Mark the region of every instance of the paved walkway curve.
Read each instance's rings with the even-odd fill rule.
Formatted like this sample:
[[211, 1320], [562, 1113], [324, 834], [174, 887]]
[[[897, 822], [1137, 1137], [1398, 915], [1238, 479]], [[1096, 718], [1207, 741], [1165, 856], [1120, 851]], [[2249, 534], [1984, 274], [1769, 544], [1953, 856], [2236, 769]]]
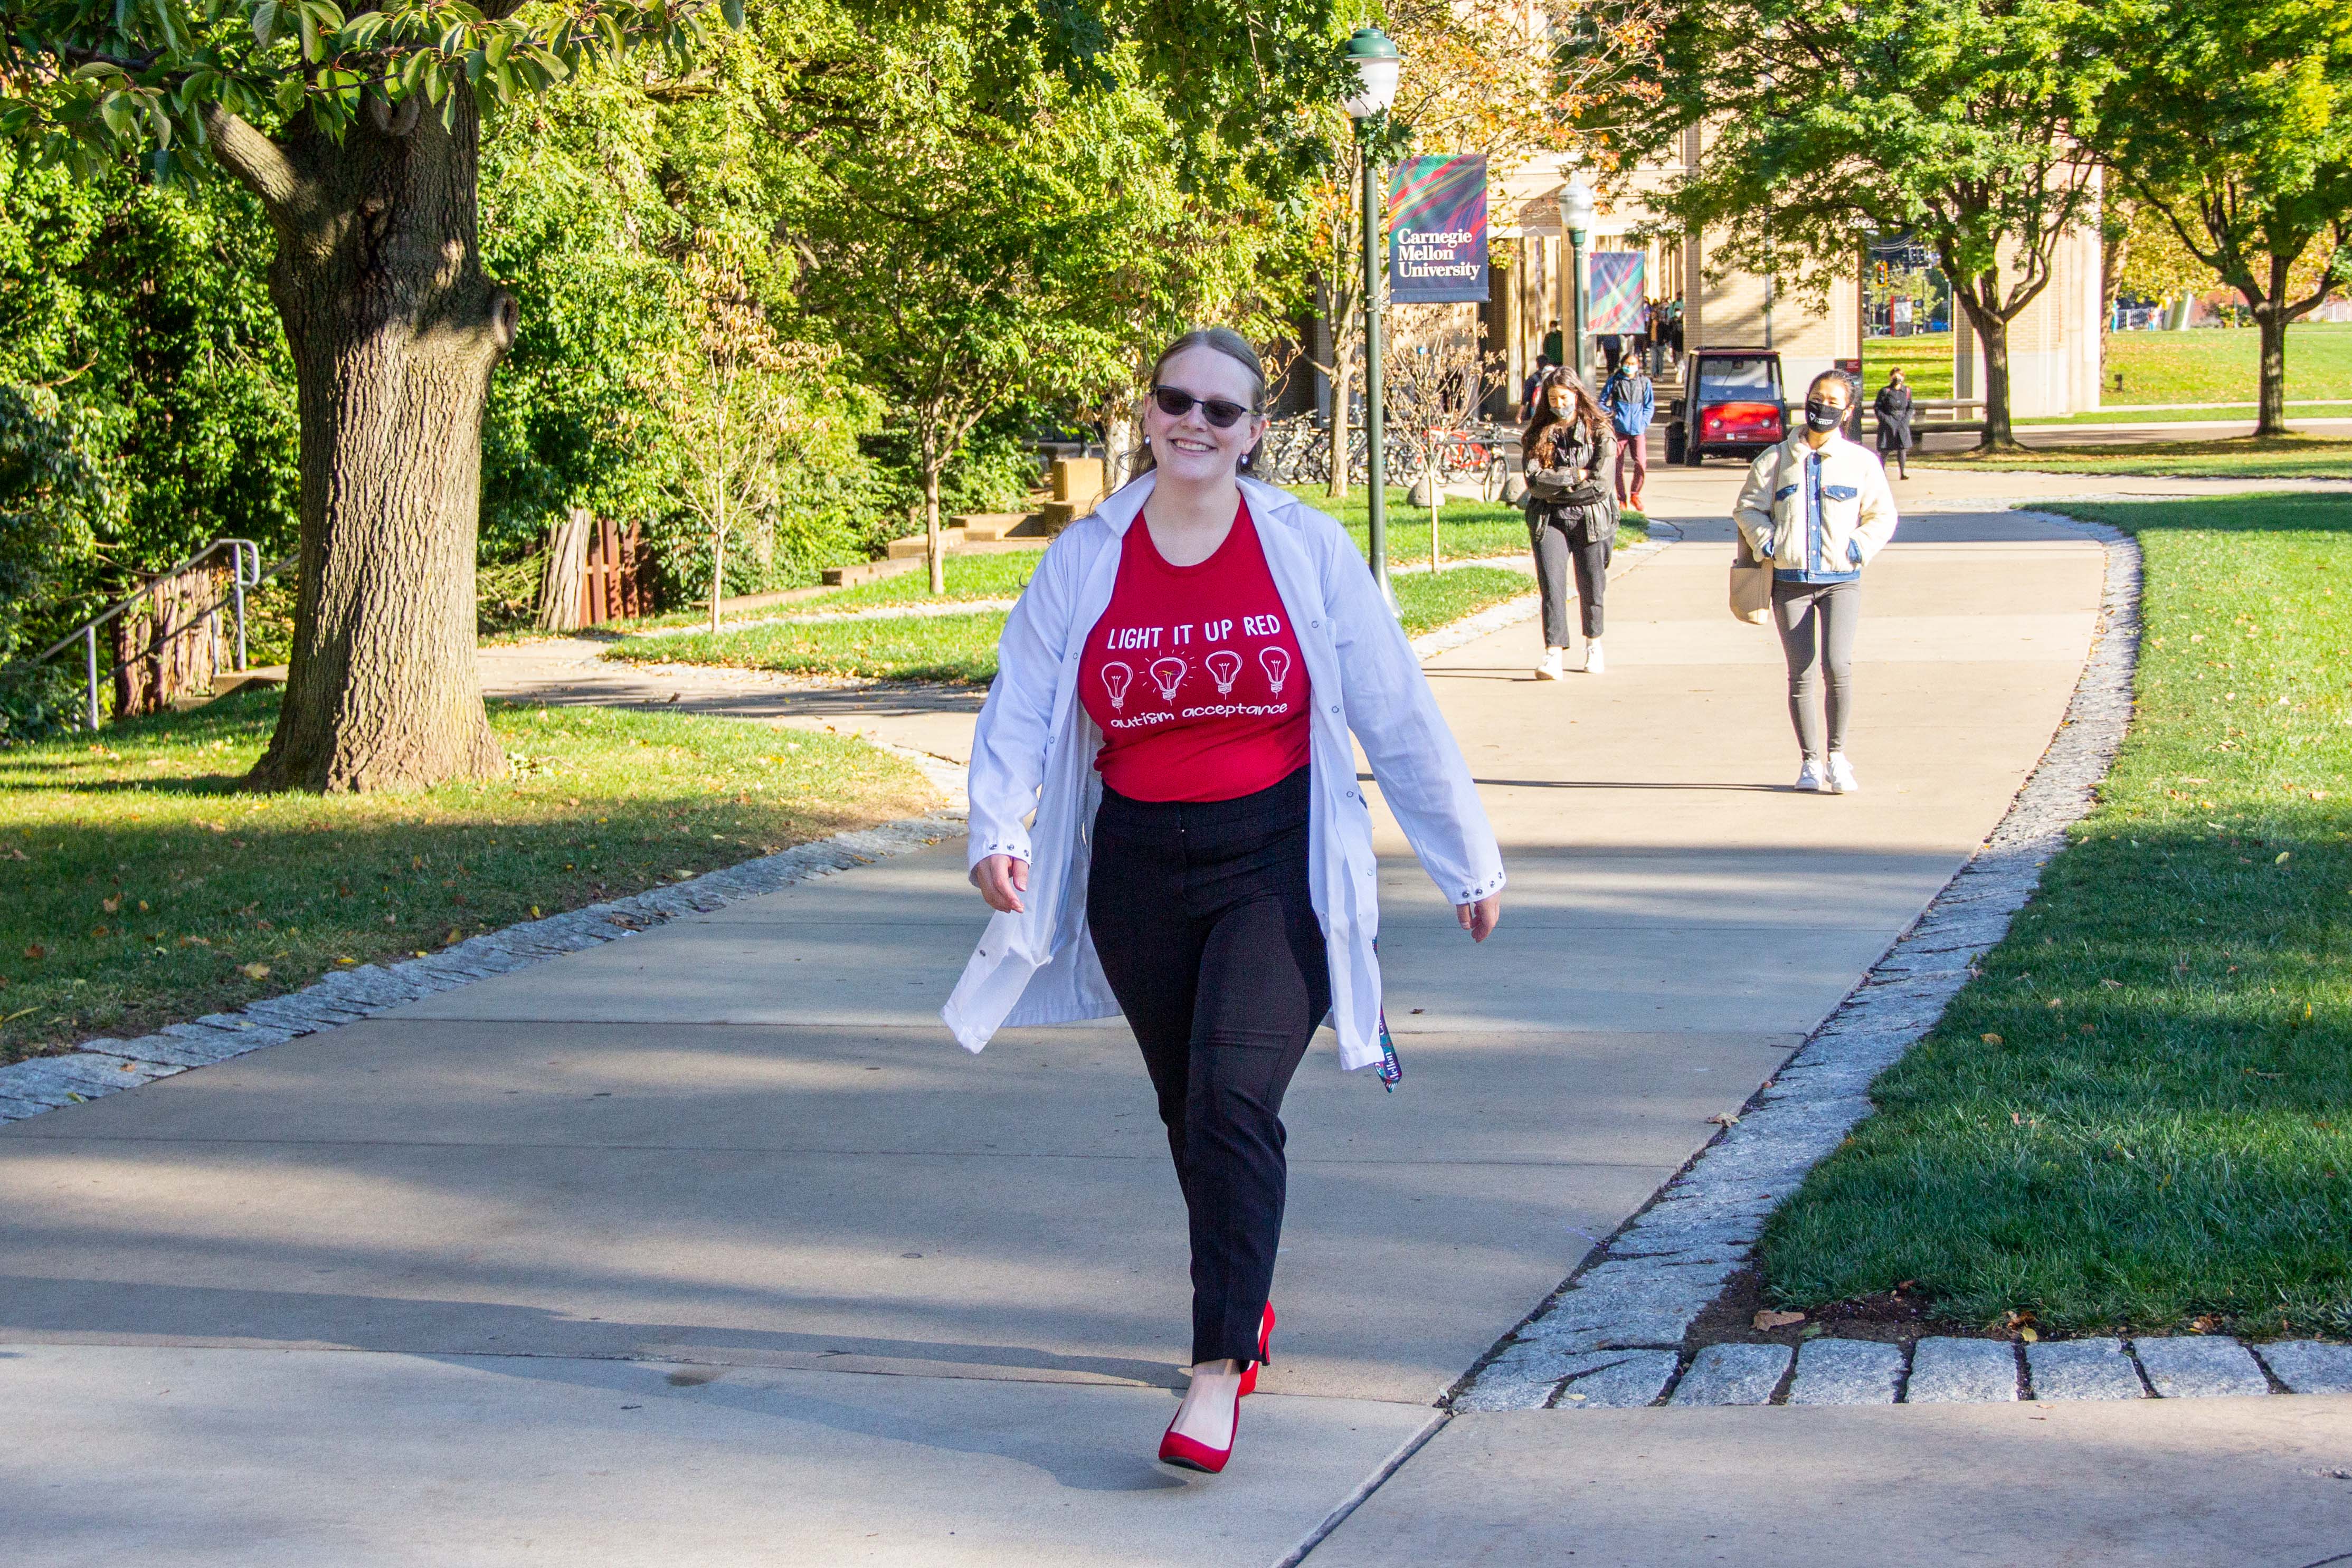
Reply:
[[[977, 1059], [948, 1044], [932, 1016], [981, 923], [952, 844], [767, 894], [142, 1089], [0, 1128], [0, 1500], [13, 1561], [29, 1563], [1269, 1563], [1295, 1560], [1344, 1503], [1363, 1500], [1309, 1562], [1558, 1561], [1715, 1562], [1692, 1517], [1740, 1492], [1742, 1454], [1789, 1461], [1780, 1439], [1693, 1423], [1858, 1417], [1844, 1409], [1467, 1415], [1429, 1436], [1443, 1393], [1685, 1161], [1838, 1002], [1992, 827], [2059, 721], [2099, 602], [2099, 551], [2066, 529], [1991, 511], [1916, 517], [1871, 578], [1856, 757], [1866, 794], [1799, 798], [1771, 639], [1726, 616], [1714, 494], [1687, 507], [1693, 533], [1612, 590], [1610, 676], [1540, 685], [1524, 622], [1432, 661], [1515, 871], [1502, 931], [1475, 950], [1388, 830], [1383, 950], [1407, 1081], [1393, 1096], [1316, 1054], [1292, 1093], [1294, 1193], [1277, 1291], [1284, 1333], [1227, 1475], [1187, 1478], [1150, 1461], [1178, 1373], [1185, 1293], [1179, 1199], [1123, 1029], [1012, 1031]], [[2177, 1495], [2239, 1485], [2279, 1541], [2294, 1520], [2265, 1458], [2252, 1479], [2222, 1465]], [[1821, 934], [1800, 951], [1761, 938], [1794, 914]], [[1919, 1420], [2037, 1406], [1892, 1406]], [[953, 756], [952, 713], [909, 713]], [[2109, 1467], [2137, 1438], [2099, 1427]]]

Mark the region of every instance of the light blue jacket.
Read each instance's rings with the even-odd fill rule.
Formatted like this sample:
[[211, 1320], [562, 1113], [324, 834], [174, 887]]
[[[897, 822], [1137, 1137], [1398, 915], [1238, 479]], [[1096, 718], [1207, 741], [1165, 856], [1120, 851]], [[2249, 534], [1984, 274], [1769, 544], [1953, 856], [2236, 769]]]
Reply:
[[[1276, 487], [1244, 478], [1241, 486], [1301, 650], [1311, 688], [1309, 884], [1329, 954], [1332, 1023], [1344, 1069], [1381, 1061], [1376, 855], [1350, 737], [1361, 745], [1385, 800], [1429, 875], [1456, 906], [1498, 893], [1506, 882], [1498, 848], [1464, 759], [1410, 645], [1354, 546], [1337, 521]], [[1103, 738], [1076, 693], [1084, 641], [1109, 604], [1125, 533], [1139, 516], [1155, 479], [1149, 474], [1123, 486], [1055, 538], [1008, 620], [999, 645], [999, 672], [976, 727], [970, 771], [968, 864], [1002, 853], [1029, 863], [1024, 911], [994, 914], [941, 1015], [958, 1041], [976, 1053], [1000, 1027], [1078, 1022], [1118, 1013], [1086, 925], [1090, 834], [1101, 788], [1093, 762]]]
[[1655, 405], [1654, 386], [1645, 375], [1637, 379], [1621, 367], [1605, 382], [1598, 402], [1611, 414], [1613, 430], [1620, 438], [1645, 434], [1654, 421]]

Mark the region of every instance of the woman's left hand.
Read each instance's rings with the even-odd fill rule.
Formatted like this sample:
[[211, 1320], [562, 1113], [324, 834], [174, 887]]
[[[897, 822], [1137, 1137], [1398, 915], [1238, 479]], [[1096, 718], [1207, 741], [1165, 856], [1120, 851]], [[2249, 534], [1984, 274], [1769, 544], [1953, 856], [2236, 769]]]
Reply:
[[1463, 928], [1470, 934], [1475, 941], [1482, 942], [1493, 932], [1500, 919], [1500, 894], [1496, 893], [1471, 904], [1455, 905], [1457, 917]]

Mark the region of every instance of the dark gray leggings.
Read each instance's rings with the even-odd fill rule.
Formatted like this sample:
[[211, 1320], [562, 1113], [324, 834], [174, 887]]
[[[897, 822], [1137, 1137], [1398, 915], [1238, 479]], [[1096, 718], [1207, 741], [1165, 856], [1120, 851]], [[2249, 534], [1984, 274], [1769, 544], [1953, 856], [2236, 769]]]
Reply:
[[1607, 573], [1612, 551], [1612, 540], [1592, 541], [1588, 528], [1571, 521], [1565, 512], [1538, 513], [1530, 528], [1530, 541], [1536, 558], [1545, 642], [1548, 648], [1571, 647], [1568, 605], [1571, 572], [1583, 634], [1589, 641], [1603, 635]]
[[1849, 718], [1852, 656], [1860, 613], [1860, 580], [1820, 584], [1778, 581], [1773, 584], [1773, 609], [1788, 666], [1790, 711], [1804, 758], [1819, 759], [1823, 752], [1821, 713], [1823, 664], [1827, 666], [1826, 712], [1829, 752], [1843, 751]]

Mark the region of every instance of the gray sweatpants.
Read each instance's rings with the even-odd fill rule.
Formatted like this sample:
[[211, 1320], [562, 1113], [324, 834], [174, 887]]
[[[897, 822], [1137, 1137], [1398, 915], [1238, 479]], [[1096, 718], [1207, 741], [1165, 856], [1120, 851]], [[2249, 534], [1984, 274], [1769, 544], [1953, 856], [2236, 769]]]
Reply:
[[1773, 586], [1773, 610], [1788, 667], [1790, 712], [1804, 758], [1817, 759], [1822, 758], [1822, 669], [1826, 665], [1827, 750], [1843, 751], [1851, 706], [1850, 691], [1853, 650], [1860, 615], [1860, 580], [1823, 584], [1776, 581]]
[[1612, 541], [1592, 541], [1585, 528], [1570, 523], [1562, 514], [1555, 513], [1530, 527], [1530, 540], [1537, 564], [1545, 643], [1548, 648], [1572, 647], [1568, 610], [1571, 574], [1583, 632], [1588, 641], [1603, 635], [1607, 572], [1612, 551]]

